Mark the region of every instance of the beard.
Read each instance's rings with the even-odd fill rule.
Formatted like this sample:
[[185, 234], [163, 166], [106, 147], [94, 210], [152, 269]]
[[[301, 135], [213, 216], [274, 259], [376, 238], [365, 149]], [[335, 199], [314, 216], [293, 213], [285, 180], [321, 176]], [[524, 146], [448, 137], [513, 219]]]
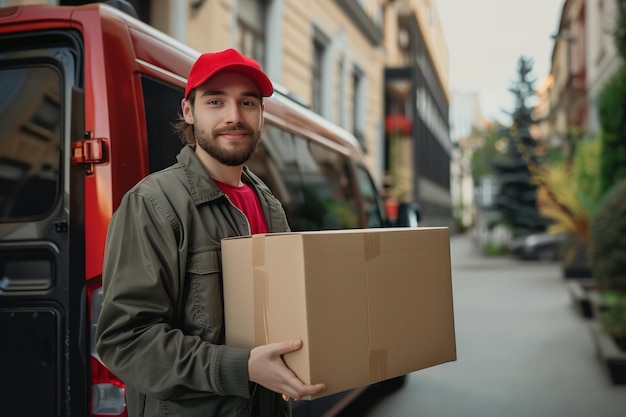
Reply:
[[[197, 145], [213, 158], [222, 164], [228, 166], [239, 166], [244, 164], [254, 153], [261, 138], [261, 132], [250, 128], [246, 126], [240, 126], [236, 127], [231, 127], [216, 129], [210, 132], [200, 130], [195, 132]], [[231, 148], [220, 145], [217, 139], [221, 133], [231, 131], [246, 132], [249, 136]]]

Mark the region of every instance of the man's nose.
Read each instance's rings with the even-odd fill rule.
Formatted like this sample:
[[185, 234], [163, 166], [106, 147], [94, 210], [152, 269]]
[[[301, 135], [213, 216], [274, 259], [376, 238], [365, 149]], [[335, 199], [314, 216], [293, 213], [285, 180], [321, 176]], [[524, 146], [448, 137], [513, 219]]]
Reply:
[[227, 122], [231, 124], [240, 124], [242, 121], [241, 113], [241, 109], [238, 103], [235, 103], [231, 102], [227, 107]]

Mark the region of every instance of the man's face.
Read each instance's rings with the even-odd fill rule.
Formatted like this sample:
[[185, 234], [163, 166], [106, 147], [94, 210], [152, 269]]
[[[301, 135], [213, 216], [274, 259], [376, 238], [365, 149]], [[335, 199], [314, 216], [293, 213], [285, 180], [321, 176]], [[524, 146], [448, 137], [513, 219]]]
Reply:
[[183, 101], [183, 116], [186, 122], [194, 125], [195, 137], [198, 146], [213, 158], [222, 164], [229, 166], [240, 166], [251, 157], [260, 139], [263, 123], [263, 107], [258, 88], [252, 80], [244, 75], [233, 72], [223, 72], [212, 77], [205, 83], [197, 88], [193, 105], [186, 100]]

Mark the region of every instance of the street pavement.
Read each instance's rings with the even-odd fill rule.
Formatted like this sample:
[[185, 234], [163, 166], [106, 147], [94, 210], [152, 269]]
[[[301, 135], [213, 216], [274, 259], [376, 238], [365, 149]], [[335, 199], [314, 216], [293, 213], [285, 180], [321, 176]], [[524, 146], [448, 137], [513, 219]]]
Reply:
[[381, 399], [367, 412], [358, 412], [360, 417], [626, 417], [626, 385], [612, 385], [605, 367], [599, 360], [586, 321], [574, 309], [559, 264], [518, 260], [507, 257], [482, 257], [470, 235], [456, 235], [451, 238], [451, 246], [457, 361], [412, 373], [401, 389]]

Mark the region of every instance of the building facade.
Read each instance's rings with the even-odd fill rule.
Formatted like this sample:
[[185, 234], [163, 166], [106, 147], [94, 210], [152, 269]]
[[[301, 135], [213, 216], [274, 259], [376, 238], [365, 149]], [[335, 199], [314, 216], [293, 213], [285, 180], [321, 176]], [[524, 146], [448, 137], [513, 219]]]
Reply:
[[550, 72], [537, 92], [540, 101], [534, 110], [534, 116], [539, 121], [535, 135], [546, 140], [550, 147], [560, 147], [566, 155], [571, 156], [576, 138], [574, 135], [588, 135], [596, 133], [600, 128], [597, 112], [597, 101], [602, 89], [623, 63], [616, 50], [613, 35], [617, 17], [616, 0], [566, 0], [563, 5], [558, 27], [553, 37], [554, 42]]
[[540, 137], [548, 141], [549, 146], [553, 148], [560, 148], [567, 159], [572, 158], [576, 142], [582, 133], [587, 131], [588, 123], [587, 70], [587, 21], [585, 0], [566, 0], [563, 5], [558, 25], [553, 35], [554, 43], [551, 59], [551, 66], [549, 74], [537, 91], [539, 102], [534, 111], [534, 118], [539, 121], [536, 132]]
[[213, 1], [191, 0], [154, 0], [134, 3], [139, 12], [149, 16], [148, 23], [199, 51], [213, 51], [233, 47], [259, 61], [272, 80], [293, 98], [335, 123], [352, 132], [360, 142], [365, 152], [367, 164], [378, 183], [382, 182], [383, 108], [384, 102], [382, 97], [385, 56], [383, 45], [383, 1], [325, 0], [306, 2], [295, 0], [231, 0]]
[[452, 226], [452, 208], [450, 172], [452, 153], [449, 124], [448, 60], [446, 44], [434, 1], [430, 0], [416, 1], [394, 1], [390, 7], [385, 34], [387, 42], [388, 58], [385, 71], [385, 100], [386, 136], [385, 168], [387, 185], [395, 199], [402, 203], [418, 205], [423, 226]]

